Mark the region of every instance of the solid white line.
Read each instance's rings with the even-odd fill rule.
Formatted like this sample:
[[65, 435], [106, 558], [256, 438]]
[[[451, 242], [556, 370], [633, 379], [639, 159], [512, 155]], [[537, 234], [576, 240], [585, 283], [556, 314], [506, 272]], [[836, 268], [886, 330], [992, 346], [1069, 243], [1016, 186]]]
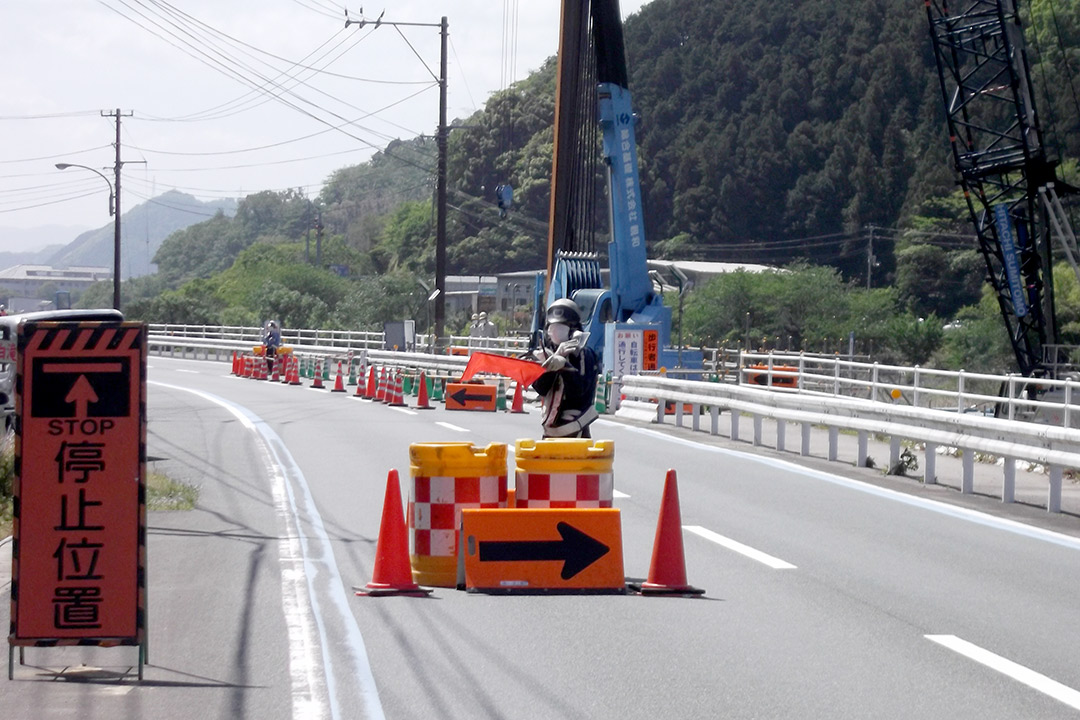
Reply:
[[469, 429], [463, 428], [452, 424], [447, 422], [440, 421], [436, 421], [435, 424], [454, 431], [464, 433], [471, 432]]
[[764, 564], [774, 569], [796, 569], [796, 566], [731, 539], [699, 526], [683, 526], [684, 529], [751, 559]]
[[[328, 620], [345, 629], [346, 638], [335, 637], [333, 645], [347, 649], [348, 666], [342, 673], [358, 686], [368, 718], [386, 720], [362, 635], [347, 600], [345, 586], [333, 555], [329, 538], [302, 471], [281, 439], [266, 422], [246, 408], [207, 392], [149, 380], [152, 385], [194, 394], [225, 409], [238, 419], [243, 426], [257, 435], [270, 472], [271, 487], [276, 514], [285, 527], [279, 542], [279, 563], [281, 567], [282, 606], [287, 628], [294, 718], [321, 718], [328, 715], [335, 720], [343, 718], [338, 696], [337, 681], [326, 624]], [[324, 608], [314, 587], [316, 580], [324, 585], [337, 615]], [[301, 533], [302, 515], [306, 516], [312, 529], [311, 536]], [[321, 668], [316, 653], [321, 655]]]
[[908, 494], [870, 484], [866, 482], [807, 468], [790, 461], [756, 455], [744, 451], [727, 449], [669, 435], [655, 430], [626, 425], [621, 425], [625, 430], [664, 440], [678, 445], [687, 446], [725, 456], [739, 458], [782, 469], [786, 471], [826, 482], [966, 521], [1080, 551], [1080, 538], [1040, 528], [1009, 519], [996, 517], [982, 512]]
[[924, 635], [927, 639], [932, 641], [1049, 696], [1076, 710], [1080, 710], [1080, 692], [1051, 679], [1035, 671], [952, 635]]

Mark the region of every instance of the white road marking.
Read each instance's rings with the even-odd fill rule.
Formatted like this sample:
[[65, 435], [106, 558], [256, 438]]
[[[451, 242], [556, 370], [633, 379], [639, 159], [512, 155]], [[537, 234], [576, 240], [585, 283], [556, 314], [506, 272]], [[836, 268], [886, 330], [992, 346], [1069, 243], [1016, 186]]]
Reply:
[[404, 407], [391, 407], [391, 409], [408, 415], [412, 415], [414, 416], [419, 414], [414, 411]]
[[796, 566], [780, 559], [699, 526], [683, 526], [684, 529], [751, 559], [778, 570], [789, 569], [797, 569]]
[[618, 490], [613, 490], [613, 498], [619, 498], [623, 499], [630, 498], [631, 496]]
[[463, 433], [472, 432], [468, 429], [464, 428], [445, 422], [437, 420], [435, 424], [454, 431]]
[[[344, 718], [338, 695], [338, 674], [358, 687], [368, 719], [386, 720], [362, 635], [347, 601], [346, 592], [323, 521], [316, 507], [305, 477], [282, 440], [266, 422], [246, 408], [210, 393], [150, 380], [153, 385], [194, 394], [229, 411], [243, 426], [257, 435], [268, 467], [275, 510], [284, 527], [279, 544], [282, 585], [282, 607], [286, 622], [289, 651], [289, 671], [292, 683], [293, 717], [306, 720], [327, 717], [337, 720]], [[337, 672], [330, 651], [331, 644], [327, 628], [328, 623], [344, 631], [344, 637], [335, 635], [333, 645], [345, 649], [347, 668]], [[315, 587], [316, 581], [324, 588], [323, 598], [330, 600], [329, 607], [321, 602]], [[308, 535], [300, 533], [303, 517], [312, 529]]]
[[1049, 696], [1076, 710], [1080, 710], [1080, 692], [1047, 677], [1037, 672], [966, 641], [953, 635], [924, 635], [927, 639], [983, 665]]
[[669, 435], [651, 429], [622, 425], [626, 430], [664, 440], [678, 445], [687, 446], [724, 456], [735, 457], [782, 469], [787, 472], [819, 480], [955, 518], [1075, 550], [1080, 550], [1080, 538], [1036, 527], [1012, 520], [996, 517], [982, 512], [908, 494], [856, 480], [804, 467], [789, 461], [756, 455], [747, 452], [718, 447]]
[[186, 369], [176, 369], [176, 372], [194, 374], [201, 374], [199, 371]]

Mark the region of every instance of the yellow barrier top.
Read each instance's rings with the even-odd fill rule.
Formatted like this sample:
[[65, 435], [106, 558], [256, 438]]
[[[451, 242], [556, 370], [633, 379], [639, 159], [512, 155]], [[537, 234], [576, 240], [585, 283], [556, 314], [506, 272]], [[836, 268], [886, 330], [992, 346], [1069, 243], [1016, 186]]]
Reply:
[[584, 459], [595, 460], [614, 457], [614, 441], [570, 438], [550, 438], [541, 440], [529, 439], [519, 439], [515, 445], [515, 455], [519, 458], [523, 457], [541, 459], [562, 459], [569, 460]]
[[415, 443], [410, 445], [409, 450], [411, 470], [414, 475], [429, 476], [455, 476], [490, 475], [502, 476], [507, 474], [507, 445], [503, 443], [492, 443], [483, 448], [479, 448], [468, 442], [437, 442], [435, 443]]

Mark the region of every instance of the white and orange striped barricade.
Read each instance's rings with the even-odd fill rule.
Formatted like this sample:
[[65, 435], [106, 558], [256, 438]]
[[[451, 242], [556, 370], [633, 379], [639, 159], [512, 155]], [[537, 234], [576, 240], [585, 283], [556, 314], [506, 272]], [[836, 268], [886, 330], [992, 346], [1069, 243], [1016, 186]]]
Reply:
[[458, 533], [462, 510], [466, 508], [505, 508], [507, 495], [507, 445], [495, 442], [485, 447], [476, 447], [470, 442], [447, 442], [443, 443], [414, 443], [409, 447], [411, 483], [408, 506], [409, 552], [414, 581], [421, 584], [442, 587], [455, 587], [457, 583]]
[[518, 440], [515, 445], [515, 508], [611, 508], [613, 504], [614, 481], [613, 476], [614, 440], [568, 439]]

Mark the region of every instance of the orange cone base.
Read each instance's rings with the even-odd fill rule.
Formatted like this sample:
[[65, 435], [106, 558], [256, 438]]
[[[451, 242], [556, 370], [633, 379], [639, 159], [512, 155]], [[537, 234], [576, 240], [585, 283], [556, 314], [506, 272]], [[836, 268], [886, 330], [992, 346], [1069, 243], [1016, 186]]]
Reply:
[[705, 590], [687, 585], [681, 586], [670, 586], [653, 583], [645, 582], [640, 584], [634, 583], [627, 584], [630, 589], [642, 595], [703, 595]]
[[363, 587], [353, 587], [356, 596], [371, 596], [375, 597], [382, 596], [404, 595], [405, 596], [425, 596], [430, 595], [433, 590], [430, 588], [424, 588], [414, 583], [411, 587], [407, 586], [402, 587], [391, 585], [372, 582]]

